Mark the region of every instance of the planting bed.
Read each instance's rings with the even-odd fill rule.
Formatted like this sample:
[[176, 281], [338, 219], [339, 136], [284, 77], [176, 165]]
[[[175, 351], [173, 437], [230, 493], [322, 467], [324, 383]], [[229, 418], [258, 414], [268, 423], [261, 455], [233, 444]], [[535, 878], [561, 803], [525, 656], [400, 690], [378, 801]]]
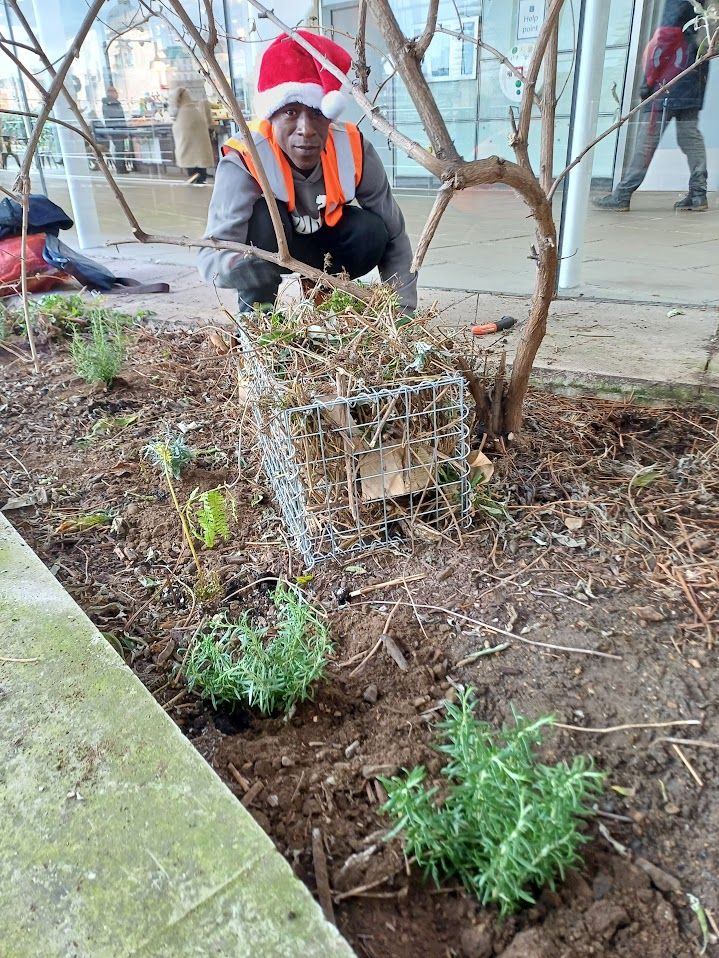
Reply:
[[[473, 526], [461, 544], [442, 538], [315, 568], [303, 588], [326, 609], [335, 652], [327, 677], [288, 720], [214, 710], [185, 690], [178, 670], [196, 626], [218, 609], [233, 615], [265, 605], [274, 580], [302, 576], [261, 478], [253, 448], [244, 447], [232, 355], [221, 356], [199, 336], [178, 331], [157, 336], [149, 326], [135, 335], [121, 379], [108, 389], [88, 386], [75, 377], [66, 346], [52, 339], [43, 344], [41, 376], [0, 350], [0, 504], [13, 500], [5, 513], [270, 835], [304, 881], [315, 890], [312, 831], [320, 828], [338, 925], [360, 956], [554, 958], [596, 955], [651, 958], [686, 958], [699, 953], [703, 938], [687, 892], [719, 920], [717, 751], [705, 745], [673, 745], [666, 737], [719, 743], [718, 673], [714, 643], [719, 597], [719, 439], [716, 416], [692, 410], [655, 411], [591, 400], [531, 396], [525, 430], [480, 497]], [[389, 822], [377, 814], [384, 792], [376, 777], [423, 762], [435, 776], [442, 764], [432, 747], [432, 725], [457, 683], [476, 688], [482, 718], [501, 725], [514, 709], [531, 718], [552, 712], [564, 724], [591, 729], [695, 720], [698, 724], [611, 732], [550, 730], [542, 755], [548, 762], [586, 751], [608, 775], [599, 818], [589, 822], [585, 864], [531, 907], [502, 923], [456, 886], [437, 889], [405, 862], [399, 841], [381, 842]], [[199, 557], [222, 581], [221, 595], [201, 603], [192, 596], [194, 570], [162, 477], [139, 458], [144, 447], [169, 425], [199, 452], [177, 484], [180, 495], [228, 483], [238, 505], [231, 539]], [[386, 627], [407, 661], [403, 671], [377, 642]], [[79, 532], [73, 520], [99, 511], [109, 514], [105, 523]], [[507, 649], [461, 664], [473, 651], [507, 642]], [[238, 439], [242, 447], [242, 470], [235, 461]], [[380, 586], [404, 576], [406, 584]]]

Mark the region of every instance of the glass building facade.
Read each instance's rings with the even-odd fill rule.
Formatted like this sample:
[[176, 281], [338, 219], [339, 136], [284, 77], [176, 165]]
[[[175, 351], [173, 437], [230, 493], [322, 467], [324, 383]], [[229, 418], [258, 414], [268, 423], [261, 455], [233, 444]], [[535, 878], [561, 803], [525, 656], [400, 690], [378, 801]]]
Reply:
[[[178, 166], [169, 108], [172, 90], [183, 85], [205, 112], [215, 160], [223, 141], [234, 132], [230, 117], [182, 40], [182, 27], [170, 15], [150, 16], [136, 0], [108, 0], [73, 66], [68, 84], [145, 230], [195, 236], [203, 231], [211, 187], [193, 191], [186, 185], [187, 171]], [[687, 164], [670, 123], [627, 221], [593, 210], [588, 202], [572, 215], [583, 218], [583, 247], [561, 253], [582, 260], [568, 291], [641, 300], [712, 302], [719, 297], [719, 274], [710, 247], [719, 237], [719, 215], [711, 192], [709, 212], [701, 217], [677, 217], [671, 206], [688, 182]], [[495, 154], [511, 159], [509, 111], [517, 108], [522, 84], [496, 57], [499, 51], [520, 68], [527, 64], [544, 17], [544, 0], [440, 0], [437, 33], [425, 57], [424, 72], [460, 153], [466, 160]], [[522, 200], [498, 185], [459, 193], [446, 213], [420, 278], [424, 286], [526, 293], [533, 287], [533, 265], [527, 256], [533, 233]], [[597, 133], [607, 128], [636, 101], [642, 73], [642, 52], [661, 15], [665, 0], [608, 0], [608, 15], [602, 24], [603, 58], [591, 90], [581, 90], [582, 41], [591, 0], [566, 0], [559, 25], [555, 174], [568, 164], [575, 109], [591, 100], [597, 111]], [[91, 246], [128, 236], [127, 226], [92, 156], [78, 136], [48, 123], [33, 172], [33, 190], [45, 192], [76, 215], [78, 245]], [[31, 128], [31, 116], [42, 104], [38, 91], [7, 53], [8, 49], [43, 80], [43, 64], [20, 45], [28, 39], [6, 0], [0, 0], [0, 28], [6, 51], [0, 54], [0, 109], [2, 145], [1, 184], [11, 184]], [[245, 113], [250, 116], [258, 57], [278, 31], [245, 0], [212, 0], [219, 29], [218, 58]], [[360, 127], [377, 148], [407, 219], [410, 235], [416, 239], [432, 201], [437, 181], [374, 130], [365, 118]], [[393, 74], [382, 35], [369, 17], [367, 36], [370, 91], [389, 120], [420, 144], [428, 141], [404, 86]], [[84, 0], [19, 0], [19, 7], [52, 62], [61, 58], [88, 10]], [[359, 5], [351, 0], [276, 0], [273, 11], [287, 22], [322, 29], [352, 50]], [[606, 191], [618, 182], [634, 150], [636, 126], [630, 123], [603, 139], [590, 158], [593, 189]], [[713, 64], [700, 124], [708, 150], [710, 192], [719, 188], [719, 68]], [[393, 0], [392, 6], [405, 35], [417, 36], [425, 26], [426, 0]], [[540, 126], [538, 113], [530, 130], [530, 156], [537, 170]], [[565, 190], [557, 190], [554, 212], [559, 225], [566, 221]], [[57, 117], [71, 119], [61, 104]], [[346, 119], [361, 119], [354, 107]]]
[[[431, 43], [425, 63], [425, 74], [460, 153], [466, 160], [495, 154], [513, 160], [509, 139], [508, 111], [517, 107], [522, 85], [488, 48], [504, 53], [515, 66], [524, 67], [528, 64], [544, 13], [544, 3], [526, 3], [519, 0], [470, 0], [456, 5], [452, 0], [440, 0], [438, 26], [455, 34], [461, 32], [456, 9], [460, 10], [462, 32], [487, 44], [480, 49], [447, 34], [440, 34]], [[598, 123], [608, 125], [614, 120], [625, 85], [634, 0], [610, 0], [610, 15]], [[579, 4], [566, 2], [560, 21], [557, 90], [560, 95], [557, 110], [555, 149], [558, 159], [566, 155], [572, 101]], [[393, 80], [379, 97], [383, 109], [406, 134], [420, 142], [427, 140], [409, 97], [401, 83]], [[408, 36], [420, 35], [424, 26], [427, 4], [416, 0], [398, 0], [392, 4], [401, 27]], [[327, 0], [323, 7], [326, 26], [351, 34], [357, 19], [357, 4]], [[390, 164], [394, 185], [431, 185], [424, 171], [403, 155], [396, 155]], [[611, 177], [614, 167], [617, 136], [606, 139], [594, 155], [597, 174]], [[384, 78], [390, 70], [382, 58], [383, 41], [370, 22], [368, 39], [374, 44], [369, 56], [374, 75]], [[536, 169], [538, 158], [539, 124], [533, 124], [530, 154]], [[527, 23], [521, 18], [533, 16], [527, 10], [532, 9], [536, 18]]]

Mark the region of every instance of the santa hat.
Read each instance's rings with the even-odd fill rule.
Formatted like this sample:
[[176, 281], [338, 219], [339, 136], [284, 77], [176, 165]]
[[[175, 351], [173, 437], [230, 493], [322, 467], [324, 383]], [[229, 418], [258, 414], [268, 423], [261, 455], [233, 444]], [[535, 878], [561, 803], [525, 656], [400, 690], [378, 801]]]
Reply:
[[[266, 120], [288, 103], [296, 102], [319, 110], [330, 120], [336, 120], [343, 111], [349, 98], [341, 89], [342, 83], [306, 50], [287, 34], [282, 34], [273, 41], [263, 54], [260, 65], [255, 102], [255, 113]], [[298, 34], [346, 75], [352, 62], [351, 55], [336, 43], [326, 37], [303, 30], [297, 30]]]

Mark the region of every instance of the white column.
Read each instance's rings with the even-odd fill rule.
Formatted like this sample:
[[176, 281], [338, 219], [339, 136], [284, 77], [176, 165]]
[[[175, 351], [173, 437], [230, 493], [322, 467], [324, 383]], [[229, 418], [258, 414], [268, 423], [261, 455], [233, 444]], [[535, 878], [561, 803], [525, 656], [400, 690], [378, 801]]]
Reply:
[[[57, 130], [78, 242], [81, 249], [103, 245], [104, 238], [99, 222], [90, 173], [85, 142], [79, 135], [59, 125], [51, 124]], [[67, 36], [67, 10], [63, 18], [60, 0], [32, 0], [37, 34], [47, 58], [57, 66], [57, 62], [67, 51], [71, 37]], [[56, 118], [74, 124], [76, 120], [62, 94], [56, 102], [53, 114]], [[47, 82], [51, 82], [45, 72], [44, 77]]]
[[[575, 157], [596, 136], [598, 112], [607, 39], [610, 4], [607, 0], [586, 0], [582, 22], [581, 34], [578, 38], [579, 60], [570, 156]], [[580, 285], [583, 262], [586, 219], [588, 207], [594, 152], [590, 152], [568, 176], [566, 206], [560, 249], [561, 262], [560, 266], [559, 287], [564, 290]]]

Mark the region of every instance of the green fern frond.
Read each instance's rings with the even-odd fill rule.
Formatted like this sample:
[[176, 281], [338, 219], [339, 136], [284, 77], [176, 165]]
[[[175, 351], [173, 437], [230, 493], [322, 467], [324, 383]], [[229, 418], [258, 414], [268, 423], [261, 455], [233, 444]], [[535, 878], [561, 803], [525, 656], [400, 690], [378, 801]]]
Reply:
[[227, 505], [224, 495], [219, 489], [211, 489], [200, 496], [200, 507], [196, 514], [196, 519], [200, 532], [200, 537], [209, 550], [213, 547], [218, 538], [227, 541], [230, 537], [230, 532]]

